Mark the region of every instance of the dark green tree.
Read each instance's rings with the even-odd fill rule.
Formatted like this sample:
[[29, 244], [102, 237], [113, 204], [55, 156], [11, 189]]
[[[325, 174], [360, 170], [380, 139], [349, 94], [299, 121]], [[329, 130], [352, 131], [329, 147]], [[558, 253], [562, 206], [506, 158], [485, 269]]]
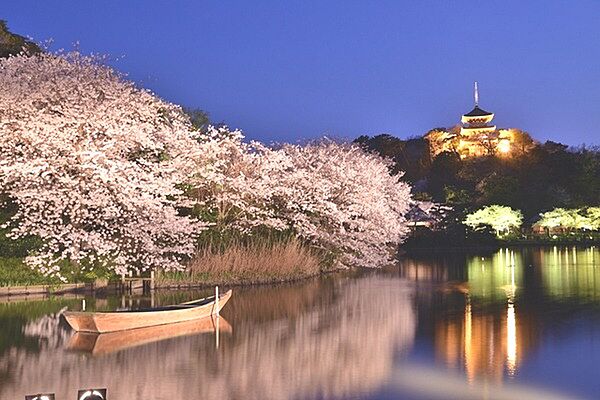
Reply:
[[0, 58], [6, 58], [12, 55], [16, 55], [22, 52], [29, 54], [39, 53], [43, 50], [35, 43], [22, 36], [9, 32], [6, 21], [0, 19]]

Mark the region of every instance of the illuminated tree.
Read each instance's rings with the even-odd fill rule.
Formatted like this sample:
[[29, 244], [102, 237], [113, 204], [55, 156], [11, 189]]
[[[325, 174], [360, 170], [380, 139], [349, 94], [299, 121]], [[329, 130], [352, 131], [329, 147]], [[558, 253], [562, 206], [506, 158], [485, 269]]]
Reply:
[[476, 211], [467, 215], [463, 223], [468, 226], [476, 230], [488, 226], [495, 231], [497, 236], [501, 236], [507, 233], [512, 229], [518, 228], [522, 225], [523, 217], [522, 213], [519, 211], [506, 206], [494, 205], [490, 205]]
[[549, 229], [554, 229], [558, 228], [568, 230], [596, 230], [600, 229], [600, 207], [591, 207], [587, 209], [571, 209], [557, 208], [542, 214], [540, 220], [536, 223], [541, 227]]
[[536, 223], [543, 228], [552, 229], [563, 227], [566, 228], [572, 224], [570, 213], [565, 209], [561, 208], [557, 208], [550, 211], [541, 214], [541, 219]]
[[376, 155], [368, 153], [356, 146], [328, 141], [302, 146], [286, 145], [280, 150], [289, 157], [292, 167], [283, 174], [280, 197], [287, 200], [281, 214], [302, 237], [324, 248], [337, 250], [345, 264], [373, 267], [381, 266], [390, 261], [390, 256], [394, 254], [395, 246], [403, 240], [408, 230], [404, 216], [410, 203], [410, 186], [400, 181], [401, 173], [391, 177], [389, 171], [392, 164]]
[[194, 168], [199, 146], [191, 135], [189, 120], [178, 107], [163, 101], [147, 91], [139, 89], [97, 59], [72, 53], [63, 55], [41, 54], [29, 57], [16, 56], [0, 60], [0, 186], [2, 194], [19, 208], [8, 224], [11, 237], [37, 236], [43, 240], [43, 247], [27, 258], [27, 262], [45, 273], [60, 276], [59, 264], [66, 259], [84, 268], [100, 264], [120, 273], [158, 267], [169, 269], [183, 268], [182, 261], [195, 251], [195, 234], [205, 226], [179, 214], [177, 200], [180, 194], [175, 186], [184, 180]]
[[591, 229], [596, 231], [600, 230], [600, 207], [589, 207], [587, 210], [587, 214], [590, 223]]
[[251, 233], [254, 228], [261, 226], [273, 229], [292, 231], [312, 245], [333, 253], [341, 263], [373, 267], [381, 266], [390, 260], [391, 250], [403, 239], [407, 231], [405, 216], [410, 199], [409, 186], [399, 181], [400, 175], [392, 176], [389, 172], [390, 163], [380, 157], [366, 152], [358, 146], [325, 141], [304, 146], [285, 145], [278, 149], [271, 149], [254, 142], [249, 144], [244, 143], [240, 132], [223, 128], [210, 128], [202, 141], [205, 162], [192, 178], [190, 194], [202, 209], [212, 216], [215, 227], [210, 229], [236, 229], [243, 233]]
[[103, 266], [120, 274], [154, 268], [183, 269], [185, 260], [193, 255], [198, 234], [209, 227], [218, 231], [233, 229], [248, 235], [257, 227], [291, 231], [312, 245], [326, 250], [344, 264], [379, 266], [388, 261], [407, 231], [404, 216], [410, 200], [410, 187], [398, 180], [402, 174], [390, 175], [390, 163], [355, 146], [325, 141], [305, 146], [286, 145], [274, 150], [255, 142], [245, 143], [240, 131], [205, 126], [200, 114], [195, 128], [180, 108], [136, 87], [97, 59], [71, 53], [11, 57], [0, 62], [0, 198], [7, 198], [18, 209], [7, 224], [12, 238], [35, 236], [42, 240], [42, 248], [27, 257], [27, 262], [47, 274], [61, 276], [59, 267], [65, 259], [82, 269]]

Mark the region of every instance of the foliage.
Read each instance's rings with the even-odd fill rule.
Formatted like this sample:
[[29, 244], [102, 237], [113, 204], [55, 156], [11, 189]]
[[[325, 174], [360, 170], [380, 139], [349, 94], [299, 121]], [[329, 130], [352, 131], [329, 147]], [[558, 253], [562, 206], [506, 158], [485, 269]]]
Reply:
[[492, 205], [485, 207], [467, 215], [463, 223], [468, 226], [476, 230], [486, 226], [488, 226], [494, 230], [498, 236], [508, 233], [511, 229], [520, 227], [523, 221], [522, 212], [514, 210], [509, 207], [496, 205]]
[[[562, 144], [549, 141], [543, 144], [535, 143], [527, 133], [516, 129], [510, 129], [510, 133], [513, 137], [510, 157], [502, 156], [490, 156], [461, 159], [456, 151], [452, 151], [452, 145], [447, 150], [434, 156], [430, 149], [424, 149], [420, 155], [410, 158], [404, 157], [406, 145], [415, 139], [403, 140], [387, 135], [384, 141], [378, 136], [371, 138], [362, 135], [357, 141], [367, 145], [369, 149], [386, 156], [394, 161], [396, 169], [408, 171], [405, 179], [413, 184], [413, 190], [417, 196], [430, 196], [434, 202], [450, 202], [454, 204], [462, 204], [474, 208], [495, 204], [501, 204], [522, 210], [526, 220], [531, 220], [541, 213], [558, 207], [567, 208], [581, 208], [600, 204], [600, 152], [598, 148], [590, 147], [570, 148]], [[434, 130], [429, 133], [435, 133], [442, 130]], [[429, 163], [419, 161], [429, 159]]]
[[429, 143], [423, 138], [411, 138], [406, 140], [402, 140], [388, 134], [381, 134], [371, 138], [365, 135], [359, 137], [354, 142], [360, 145], [371, 152], [375, 152], [381, 156], [393, 161], [391, 168], [393, 174], [402, 173], [405, 180], [411, 184], [415, 184], [424, 177], [423, 172], [429, 169], [431, 162], [431, 158], [429, 154]]
[[551, 229], [558, 228], [568, 230], [582, 230], [593, 231], [600, 230], [600, 207], [588, 207], [590, 208], [576, 209], [571, 209], [557, 208], [541, 214], [540, 219], [537, 223], [540, 227]]
[[204, 111], [200, 109], [194, 108], [188, 108], [184, 107], [183, 110], [188, 117], [193, 128], [199, 131], [206, 131], [210, 124], [210, 119], [208, 114]]
[[38, 267], [43, 273], [60, 276], [60, 263], [65, 259], [84, 268], [98, 264], [124, 274], [128, 268], [141, 270], [157, 267], [172, 269], [182, 268], [181, 261], [193, 253], [196, 233], [204, 226], [178, 214], [176, 199], [181, 192], [174, 187], [193, 169], [196, 143], [190, 133], [189, 121], [178, 107], [165, 102], [128, 82], [96, 59], [72, 53], [63, 55], [41, 54], [30, 57], [18, 56], [0, 60], [0, 182], [3, 196], [19, 208], [6, 225], [10, 230], [9, 237], [17, 239], [33, 235], [43, 239], [42, 248], [27, 258], [28, 264]]
[[77, 265], [72, 264], [65, 260], [59, 264], [61, 276], [51, 275], [45, 275], [36, 268], [32, 268], [25, 263], [23, 258], [17, 257], [0, 257], [0, 286], [16, 286], [39, 285], [57, 285], [63, 283], [65, 279], [69, 282], [92, 282], [97, 278], [114, 278], [112, 271], [105, 267], [98, 266], [92, 269], [88, 268], [84, 270]]
[[24, 54], [36, 54], [42, 52], [38, 45], [24, 37], [10, 32], [7, 26], [6, 21], [0, 20], [0, 58], [5, 58], [23, 53]]
[[60, 283], [59, 279], [55, 277], [49, 277], [45, 276], [39, 272], [30, 268], [19, 258], [0, 258], [0, 286], [16, 286], [31, 285], [54, 284]]

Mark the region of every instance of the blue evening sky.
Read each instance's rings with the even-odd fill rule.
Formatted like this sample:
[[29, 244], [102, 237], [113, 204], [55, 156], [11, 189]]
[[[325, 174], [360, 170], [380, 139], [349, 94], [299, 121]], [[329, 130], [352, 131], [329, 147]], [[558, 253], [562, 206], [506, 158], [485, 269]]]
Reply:
[[496, 114], [495, 122], [501, 127], [517, 127], [528, 131], [539, 140], [553, 140], [571, 144], [600, 144], [600, 2], [596, 1], [367, 1], [228, 1], [50, 1], [2, 0], [0, 18], [7, 20], [11, 31], [39, 40], [54, 39], [53, 49], [70, 48], [78, 40], [82, 51], [125, 57], [111, 63], [118, 69], [169, 101], [206, 110], [213, 119], [244, 130], [249, 137], [265, 141], [296, 141], [325, 135], [353, 138], [362, 134], [389, 133], [403, 138], [422, 134], [430, 128], [457, 124], [461, 115], [472, 108], [472, 84], [479, 80], [481, 107]]

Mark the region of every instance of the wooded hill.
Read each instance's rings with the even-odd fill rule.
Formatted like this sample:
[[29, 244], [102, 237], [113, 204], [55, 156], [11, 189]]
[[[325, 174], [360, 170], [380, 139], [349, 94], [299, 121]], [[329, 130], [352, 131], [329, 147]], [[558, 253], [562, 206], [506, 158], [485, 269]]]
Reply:
[[527, 152], [519, 152], [508, 157], [490, 156], [462, 159], [455, 152], [444, 152], [432, 158], [426, 138], [416, 138], [404, 140], [388, 135], [379, 135], [374, 137], [362, 136], [355, 140], [367, 148], [393, 160], [395, 173], [405, 171], [404, 179], [412, 185], [414, 197], [418, 199], [428, 199], [449, 204], [461, 209], [473, 209], [486, 205], [497, 204], [509, 206], [522, 211], [527, 221], [537, 218], [540, 213], [557, 207], [574, 208], [600, 205], [600, 149], [596, 147], [581, 147], [575, 148], [555, 142], [535, 143]]

